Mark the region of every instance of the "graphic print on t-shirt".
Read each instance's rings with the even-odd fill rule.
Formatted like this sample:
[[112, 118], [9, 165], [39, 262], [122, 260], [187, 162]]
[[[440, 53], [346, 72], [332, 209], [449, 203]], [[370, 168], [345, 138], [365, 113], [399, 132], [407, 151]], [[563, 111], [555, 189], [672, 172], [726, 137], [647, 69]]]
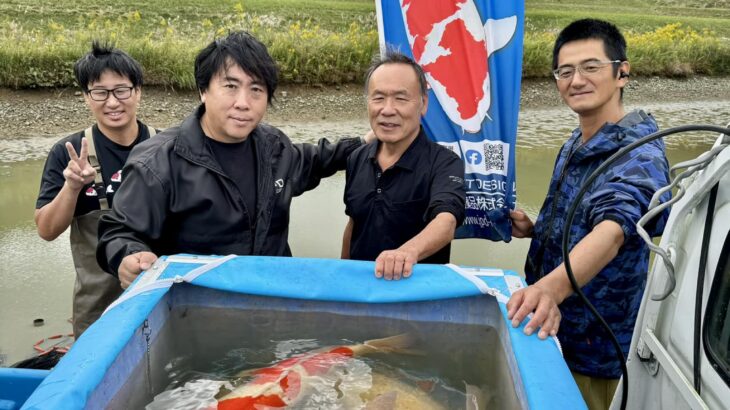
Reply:
[[[118, 189], [122, 180], [122, 169], [133, 147], [139, 143], [150, 138], [147, 126], [138, 122], [139, 132], [136, 140], [128, 146], [119, 145], [107, 138], [99, 131], [97, 126], [93, 126], [94, 141], [98, 160], [102, 170], [103, 188], [95, 189], [93, 183], [86, 185], [79, 193], [78, 199], [74, 213], [75, 217], [99, 209], [99, 196], [105, 195], [111, 207], [114, 194]], [[63, 172], [71, 159], [64, 144], [69, 141], [77, 152], [80, 152], [82, 138], [85, 136], [85, 131], [80, 131], [60, 140], [52, 147], [45, 164], [38, 198], [36, 202], [36, 209], [39, 209], [52, 201], [58, 194], [65, 182]]]
[[[122, 170], [120, 169], [113, 173], [110, 179], [110, 183], [106, 186], [105, 190], [107, 199], [110, 199], [111, 195], [117, 190], [120, 185], [122, 181]], [[99, 195], [93, 185], [91, 185], [86, 189], [85, 194], [88, 197], [96, 197]]]
[[107, 185], [106, 190], [107, 197], [108, 197], [116, 191], [120, 185], [122, 181], [122, 171], [121, 169], [113, 173], [110, 179], [110, 183]]

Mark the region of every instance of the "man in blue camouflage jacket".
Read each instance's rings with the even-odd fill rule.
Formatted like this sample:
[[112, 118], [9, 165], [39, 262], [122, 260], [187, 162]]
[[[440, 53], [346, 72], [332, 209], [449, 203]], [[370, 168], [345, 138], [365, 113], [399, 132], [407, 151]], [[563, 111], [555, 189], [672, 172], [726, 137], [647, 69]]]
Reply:
[[[523, 330], [529, 335], [539, 329], [539, 338], [557, 334], [561, 342], [565, 358], [590, 409], [608, 408], [621, 373], [619, 363], [607, 334], [573, 293], [563, 262], [561, 246], [563, 229], [570, 228], [571, 266], [583, 291], [611, 327], [626, 355], [646, 282], [648, 263], [648, 249], [636, 232], [635, 224], [646, 211], [653, 193], [668, 183], [668, 168], [663, 141], [657, 140], [634, 149], [597, 178], [583, 198], [571, 226], [565, 227], [567, 211], [587, 178], [600, 164], [621, 148], [658, 130], [655, 119], [641, 111], [624, 112], [622, 101], [623, 88], [628, 82], [630, 65], [626, 59], [626, 43], [618, 29], [610, 23], [591, 19], [572, 22], [558, 35], [553, 52], [553, 71], [559, 93], [568, 106], [579, 115], [579, 126], [560, 150], [547, 196], [534, 225], [522, 210], [511, 212], [514, 238], [532, 237], [525, 268], [526, 279], [530, 286], [514, 294], [506, 307], [513, 326], [519, 326], [529, 313], [535, 312]], [[652, 235], [661, 235], [667, 216], [666, 212], [653, 220], [647, 231]]]

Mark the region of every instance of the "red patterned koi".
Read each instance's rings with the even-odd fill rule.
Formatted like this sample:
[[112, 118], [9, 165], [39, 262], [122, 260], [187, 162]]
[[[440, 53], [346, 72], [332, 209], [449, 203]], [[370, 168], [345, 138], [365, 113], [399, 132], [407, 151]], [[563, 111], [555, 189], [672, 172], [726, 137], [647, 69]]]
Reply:
[[301, 397], [308, 378], [324, 375], [337, 365], [344, 364], [355, 356], [360, 356], [375, 352], [400, 352], [414, 354], [418, 353], [407, 349], [413, 343], [413, 339], [408, 333], [387, 338], [371, 340], [358, 345], [342, 346], [315, 351], [284, 360], [270, 367], [260, 369], [253, 371], [254, 378], [218, 400], [218, 410], [256, 410], [272, 408], [282, 408], [296, 403]]

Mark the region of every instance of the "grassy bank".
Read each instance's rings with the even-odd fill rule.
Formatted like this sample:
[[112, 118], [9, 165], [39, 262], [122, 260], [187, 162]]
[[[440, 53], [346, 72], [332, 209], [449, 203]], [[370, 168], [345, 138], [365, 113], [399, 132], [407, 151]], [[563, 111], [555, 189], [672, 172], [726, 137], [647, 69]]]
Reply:
[[[128, 51], [144, 65], [147, 84], [186, 88], [193, 88], [192, 62], [197, 51], [215, 37], [237, 29], [249, 30], [264, 42], [281, 67], [283, 81], [287, 83], [330, 84], [359, 81], [377, 47], [377, 35], [373, 0], [191, 0], [143, 2], [123, 0], [113, 3], [96, 0], [85, 1], [83, 5], [73, 0], [5, 0], [0, 6], [0, 86], [17, 88], [73, 85], [71, 69], [74, 61], [87, 50], [92, 39], [105, 39]], [[627, 36], [634, 74], [671, 76], [704, 75], [730, 75], [730, 6], [728, 0], [641, 0], [637, 1], [621, 0], [526, 0], [526, 28], [523, 76], [528, 77], [547, 77], [549, 73], [552, 43], [558, 30], [574, 18], [595, 17], [613, 21], [622, 28]]]

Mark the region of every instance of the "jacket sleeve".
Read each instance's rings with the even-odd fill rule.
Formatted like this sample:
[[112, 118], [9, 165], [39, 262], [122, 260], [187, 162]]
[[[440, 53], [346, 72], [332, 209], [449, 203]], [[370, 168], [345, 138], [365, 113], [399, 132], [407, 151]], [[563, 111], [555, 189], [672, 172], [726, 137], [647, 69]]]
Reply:
[[147, 166], [137, 161], [128, 161], [123, 170], [124, 179], [114, 197], [112, 211], [102, 216], [99, 223], [99, 242], [97, 248], [97, 261], [102, 269], [116, 276], [120, 264], [123, 258], [134, 253], [144, 251], [151, 251], [151, 243], [160, 238], [167, 212], [168, 195], [161, 180]]
[[302, 143], [293, 145], [294, 159], [292, 172], [293, 196], [297, 196], [318, 186], [321, 179], [331, 176], [336, 172], [345, 169], [348, 155], [363, 144], [361, 138], [344, 138], [333, 144], [325, 138], [321, 138], [317, 144]]
[[[611, 220], [621, 225], [623, 231], [626, 238], [636, 233], [636, 224], [647, 211], [652, 197], [655, 192], [668, 184], [669, 179], [668, 170], [668, 163], [663, 153], [651, 150], [642, 152], [614, 168], [604, 184], [594, 191], [588, 200], [587, 216], [588, 222], [592, 227], [605, 220]], [[661, 213], [647, 227], [647, 232], [654, 237], [662, 234], [668, 215], [668, 209]], [[661, 197], [662, 202], [669, 200], [671, 193], [666, 193]]]
[[465, 216], [465, 197], [464, 174], [465, 170], [463, 161], [454, 153], [444, 149], [445, 152], [438, 156], [434, 165], [434, 173], [431, 183], [431, 195], [428, 209], [425, 216], [427, 221], [433, 220], [439, 213], [446, 212], [451, 213], [456, 218], [457, 226], [460, 226]]

